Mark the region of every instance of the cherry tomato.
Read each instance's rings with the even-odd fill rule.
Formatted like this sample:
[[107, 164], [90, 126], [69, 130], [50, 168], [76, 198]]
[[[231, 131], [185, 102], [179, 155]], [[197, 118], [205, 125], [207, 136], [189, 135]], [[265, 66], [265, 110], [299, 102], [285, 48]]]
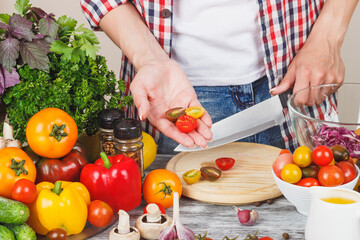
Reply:
[[184, 116], [180, 116], [176, 122], [176, 125], [179, 130], [184, 133], [189, 133], [196, 129], [197, 125], [197, 121], [194, 117], [187, 115], [182, 115]]
[[318, 176], [318, 173], [320, 169], [321, 168], [317, 165], [309, 165], [308, 167], [302, 168], [301, 169], [302, 173], [302, 177], [305, 178], [316, 178], [317, 180]]
[[285, 153], [280, 155], [279, 155], [275, 161], [274, 162], [272, 166], [274, 172], [277, 177], [281, 178], [281, 171], [283, 167], [287, 164], [294, 163], [293, 159], [293, 155], [290, 153]]
[[205, 110], [203, 107], [199, 106], [193, 106], [195, 107], [190, 107], [186, 109], [185, 110], [185, 114], [193, 117], [197, 119], [201, 117], [204, 114]]
[[183, 115], [185, 115], [185, 109], [181, 107], [178, 107], [170, 109], [165, 113], [166, 118], [171, 121], [174, 122], [176, 122], [179, 117]]
[[89, 204], [88, 209], [88, 216], [87, 220], [93, 225], [96, 227], [104, 227], [110, 224], [114, 214], [112, 208], [106, 203], [100, 200], [94, 200]]
[[[166, 210], [161, 204], [157, 203], [153, 203], [154, 204], [156, 204], [158, 206], [161, 213], [162, 214], [166, 214]], [[150, 204], [151, 204], [150, 202], [149, 204], [146, 205], [143, 211], [143, 214], [146, 214], [147, 212], [147, 206]]]
[[62, 228], [57, 228], [50, 230], [46, 235], [46, 240], [65, 240], [67, 239], [67, 235], [66, 231]]
[[262, 237], [257, 240], [273, 240], [273, 238], [267, 237]]
[[341, 169], [344, 175], [344, 180], [343, 184], [347, 183], [355, 179], [357, 175], [355, 166], [350, 163], [346, 161], [339, 161], [341, 162], [337, 162], [336, 165], [337, 166]]
[[180, 198], [182, 191], [182, 184], [180, 178], [174, 173], [169, 170], [165, 169], [157, 169], [152, 171], [145, 177], [142, 188], [143, 188], [143, 194], [144, 198], [147, 203], [158, 203], [162, 205], [166, 209], [173, 205], [173, 192], [178, 192]]
[[330, 165], [326, 166], [323, 166], [319, 171], [318, 175], [318, 179], [321, 185], [324, 186], [332, 187], [341, 185], [344, 181], [344, 175], [341, 169], [338, 167], [334, 165]]
[[333, 154], [330, 148], [326, 146], [322, 145], [320, 145], [313, 150], [312, 154], [312, 158], [314, 163], [320, 166], [324, 166], [328, 165], [332, 162], [333, 158]]
[[336, 162], [342, 161], [346, 161], [348, 160], [350, 156], [349, 152], [344, 146], [340, 145], [333, 145], [331, 148], [331, 150], [333, 154], [333, 156]]
[[199, 170], [195, 169], [191, 170], [190, 170], [184, 173], [182, 176], [184, 180], [187, 184], [193, 184], [199, 181], [199, 180], [201, 176], [201, 174]]
[[215, 181], [220, 178], [221, 174], [221, 170], [214, 167], [206, 166], [208, 167], [202, 167], [200, 168], [201, 176], [202, 176], [204, 180], [213, 181]]
[[304, 178], [300, 180], [296, 185], [306, 187], [316, 186], [320, 186], [320, 185], [319, 181], [315, 178]]
[[12, 199], [19, 201], [23, 203], [32, 203], [37, 197], [37, 192], [36, 185], [31, 181], [27, 179], [20, 179], [16, 181], [11, 190], [11, 195]]
[[286, 149], [282, 149], [279, 154], [280, 155], [284, 154], [285, 153], [290, 153], [290, 151]]
[[293, 157], [294, 163], [300, 167], [306, 167], [310, 165], [312, 161], [311, 149], [306, 146], [299, 146], [294, 152]]
[[233, 167], [235, 163], [235, 159], [228, 157], [221, 157], [223, 158], [219, 158], [215, 160], [215, 162], [218, 168], [219, 168], [224, 171], [231, 169]]
[[301, 169], [295, 164], [286, 164], [283, 168], [281, 172], [281, 178], [285, 181], [289, 183], [296, 183], [301, 179], [302, 175]]

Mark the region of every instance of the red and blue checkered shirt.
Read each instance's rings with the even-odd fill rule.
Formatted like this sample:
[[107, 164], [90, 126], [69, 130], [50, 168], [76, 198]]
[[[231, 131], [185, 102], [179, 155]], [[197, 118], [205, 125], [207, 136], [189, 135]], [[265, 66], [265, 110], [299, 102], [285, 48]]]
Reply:
[[[269, 80], [269, 89], [276, 87], [286, 73], [288, 67], [291, 61], [299, 50], [303, 45], [313, 25], [319, 14], [324, 2], [323, 0], [258, 0], [259, 8], [259, 23], [261, 26], [261, 36], [265, 57], [266, 74]], [[172, 21], [172, 15], [168, 16], [161, 11], [173, 11], [172, 0], [132, 0], [131, 2], [136, 8], [155, 37], [166, 53], [170, 56], [171, 49]], [[128, 2], [128, 0], [81, 0], [81, 7], [92, 28], [98, 29], [101, 18], [114, 8], [124, 3]], [[286, 120], [280, 127], [287, 148], [294, 151], [298, 145], [288, 112], [287, 108], [283, 110]], [[134, 67], [126, 57], [122, 55], [122, 61], [120, 74], [120, 78], [124, 80], [126, 85], [126, 90], [125, 94], [130, 94], [129, 89], [130, 83], [136, 72]], [[150, 132], [155, 139], [159, 139], [159, 131], [148, 122], [144, 124], [145, 131]], [[321, 104], [316, 108], [307, 108], [306, 112], [313, 116], [322, 116], [323, 108]], [[137, 117], [137, 113], [134, 106], [126, 110], [129, 117]], [[332, 96], [327, 100], [336, 103], [336, 99]]]

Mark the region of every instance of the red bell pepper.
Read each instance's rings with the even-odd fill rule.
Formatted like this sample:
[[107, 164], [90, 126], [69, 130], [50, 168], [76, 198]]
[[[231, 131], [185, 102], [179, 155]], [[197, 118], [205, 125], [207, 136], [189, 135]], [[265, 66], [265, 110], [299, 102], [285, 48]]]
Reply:
[[80, 151], [73, 149], [64, 158], [60, 159], [42, 159], [37, 165], [37, 174], [36, 183], [39, 183], [45, 181], [53, 183], [60, 180], [64, 181], [77, 182], [80, 180], [80, 174], [83, 167], [88, 163], [84, 155]]
[[83, 169], [80, 176], [80, 182], [86, 186], [90, 194], [91, 200], [102, 200], [110, 205], [114, 212], [118, 212], [119, 208], [125, 211], [129, 211], [140, 205], [141, 201], [141, 177], [140, 170], [137, 163], [131, 158], [120, 154], [109, 158], [104, 152], [100, 153], [101, 158], [97, 160], [94, 164], [87, 164]]

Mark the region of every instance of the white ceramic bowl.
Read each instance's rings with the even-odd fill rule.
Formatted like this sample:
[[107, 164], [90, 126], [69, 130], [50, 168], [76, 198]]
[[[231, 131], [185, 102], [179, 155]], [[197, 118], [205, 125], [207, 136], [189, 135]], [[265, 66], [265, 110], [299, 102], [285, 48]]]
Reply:
[[[307, 216], [310, 207], [311, 199], [311, 195], [309, 189], [311, 188], [307, 187], [297, 186], [298, 185], [288, 183], [284, 181], [276, 176], [273, 170], [272, 169], [272, 174], [275, 181], [279, 189], [284, 196], [289, 202], [295, 206], [298, 212], [302, 214]], [[334, 188], [354, 189], [355, 186], [359, 179], [359, 169], [356, 165], [357, 177], [352, 181], [342, 185], [338, 186]]]

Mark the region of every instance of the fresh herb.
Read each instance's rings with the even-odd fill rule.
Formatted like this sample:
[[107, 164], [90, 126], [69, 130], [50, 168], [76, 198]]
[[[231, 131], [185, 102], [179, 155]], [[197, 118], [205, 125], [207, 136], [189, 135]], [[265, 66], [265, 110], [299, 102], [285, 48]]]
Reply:
[[96, 54], [99, 49], [99, 42], [94, 33], [82, 25], [77, 26], [77, 21], [64, 15], [56, 20], [54, 14], [49, 14], [39, 8], [33, 7], [29, 4], [29, 0], [16, 0], [15, 7], [19, 14], [0, 14], [0, 55], [0, 96], [3, 92], [2, 99], [5, 105], [10, 124], [14, 127], [14, 136], [21, 141], [26, 141], [25, 131], [28, 120], [36, 113], [44, 108], [53, 107], [60, 108], [72, 116], [76, 123], [81, 134], [85, 130], [88, 135], [92, 135], [98, 131], [97, 117], [99, 112], [105, 108], [121, 108], [132, 105], [132, 97], [123, 95], [125, 88], [123, 80], [117, 81], [114, 73], [108, 70], [105, 58]]

